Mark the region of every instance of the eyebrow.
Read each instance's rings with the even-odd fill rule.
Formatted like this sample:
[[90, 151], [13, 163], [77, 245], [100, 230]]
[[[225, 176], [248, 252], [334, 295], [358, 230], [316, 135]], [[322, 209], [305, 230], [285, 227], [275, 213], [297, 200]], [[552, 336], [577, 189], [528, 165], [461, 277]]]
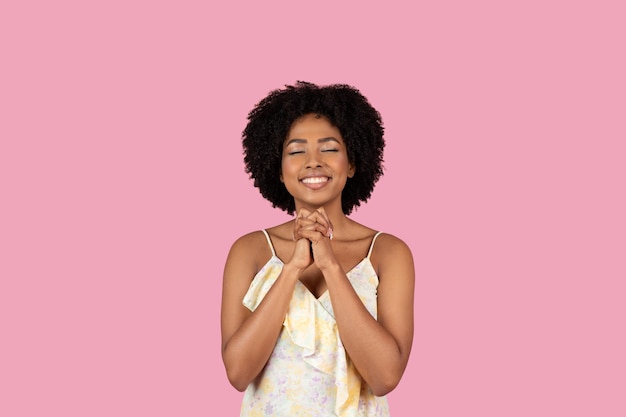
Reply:
[[[339, 144], [341, 143], [336, 139], [337, 138], [332, 137], [327, 137], [325, 138], [321, 138], [316, 141], [319, 143], [335, 142]], [[284, 146], [288, 146], [293, 143], [306, 143], [307, 141], [306, 139], [294, 138], [295, 139], [290, 139]]]

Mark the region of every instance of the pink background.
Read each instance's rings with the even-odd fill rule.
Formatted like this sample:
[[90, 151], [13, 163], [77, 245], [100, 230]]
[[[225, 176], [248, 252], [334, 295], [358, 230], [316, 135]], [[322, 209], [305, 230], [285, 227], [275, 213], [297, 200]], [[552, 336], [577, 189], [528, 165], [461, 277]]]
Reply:
[[289, 219], [262, 199], [243, 171], [240, 138], [248, 110], [269, 91], [300, 79], [323, 84], [338, 82], [356, 85], [382, 113], [387, 131], [386, 173], [369, 201], [353, 218], [403, 238], [414, 251], [416, 263], [416, 331], [412, 357], [400, 386], [389, 396], [393, 416], [626, 416], [626, 261], [626, 152], [625, 11], [620, 1], [442, 1], [425, 3], [289, 2], [112, 1], [59, 1], [4, 1], [0, 7], [0, 351], [0, 416], [236, 416], [242, 395], [229, 386], [220, 358], [219, 313], [222, 268], [229, 246], [240, 234]]

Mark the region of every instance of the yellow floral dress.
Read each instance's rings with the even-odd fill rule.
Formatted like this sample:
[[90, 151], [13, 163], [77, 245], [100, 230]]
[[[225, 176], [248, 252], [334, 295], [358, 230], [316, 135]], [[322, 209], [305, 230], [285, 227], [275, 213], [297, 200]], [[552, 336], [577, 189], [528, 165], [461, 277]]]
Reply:
[[[347, 355], [339, 335], [328, 291], [317, 298], [298, 280], [277, 343], [264, 369], [248, 387], [242, 402], [240, 417], [324, 417], [328, 416], [351, 417], [383, 417], [390, 416], [386, 397], [376, 397], [362, 379]], [[370, 260], [373, 245], [380, 232], [373, 237], [367, 256], [346, 275], [372, 317], [377, 318], [377, 294], [378, 278]], [[272, 251], [272, 257], [255, 276], [243, 300], [243, 304], [253, 312], [282, 271], [283, 263], [276, 255], [268, 233], [263, 230]]]

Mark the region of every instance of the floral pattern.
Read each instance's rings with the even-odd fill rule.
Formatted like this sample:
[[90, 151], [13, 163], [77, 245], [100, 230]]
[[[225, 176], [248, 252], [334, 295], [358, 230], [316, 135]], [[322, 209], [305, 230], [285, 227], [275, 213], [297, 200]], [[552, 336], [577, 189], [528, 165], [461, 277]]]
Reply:
[[[382, 417], [389, 416], [386, 397], [376, 397], [362, 379], [348, 357], [340, 339], [328, 291], [317, 298], [298, 280], [282, 328], [273, 352], [261, 374], [249, 386], [245, 392], [241, 410], [241, 417], [271, 416], [308, 417], [334, 416], [345, 417]], [[367, 309], [373, 317], [377, 316], [377, 295], [378, 278], [369, 259], [369, 255], [346, 274]], [[254, 278], [243, 300], [243, 304], [253, 312], [280, 274], [284, 263], [276, 256], [266, 231], [264, 230], [272, 251], [272, 256]]]

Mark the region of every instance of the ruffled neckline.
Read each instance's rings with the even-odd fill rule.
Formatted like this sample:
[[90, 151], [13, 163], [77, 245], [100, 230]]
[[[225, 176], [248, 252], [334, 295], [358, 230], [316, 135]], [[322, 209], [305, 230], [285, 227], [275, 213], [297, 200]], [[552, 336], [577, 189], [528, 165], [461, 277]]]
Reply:
[[[369, 264], [373, 271], [373, 266], [369, 258], [365, 257], [358, 263], [349, 270], [346, 274], [349, 280], [353, 274], [355, 272], [366, 266], [365, 264]], [[316, 297], [309, 289], [308, 287], [298, 280], [296, 284], [303, 286], [306, 290], [312, 297], [318, 301], [321, 301], [329, 297], [329, 292], [327, 288], [323, 293]], [[282, 266], [284, 266], [284, 262], [276, 255], [272, 255], [272, 259], [271, 257], [266, 264], [272, 262], [273, 258]]]
[[[294, 344], [302, 349], [302, 358], [313, 367], [333, 377], [337, 388], [335, 410], [338, 416], [354, 415], [358, 407], [362, 379], [348, 358], [340, 337], [331, 304], [328, 289], [317, 298], [302, 282], [297, 281], [283, 325]], [[357, 264], [349, 270], [346, 274], [353, 287], [372, 316], [377, 318], [376, 292], [378, 284], [378, 278], [369, 258], [365, 257]], [[242, 303], [251, 311], [255, 310], [280, 274], [284, 264], [275, 254], [268, 261], [254, 277]]]

